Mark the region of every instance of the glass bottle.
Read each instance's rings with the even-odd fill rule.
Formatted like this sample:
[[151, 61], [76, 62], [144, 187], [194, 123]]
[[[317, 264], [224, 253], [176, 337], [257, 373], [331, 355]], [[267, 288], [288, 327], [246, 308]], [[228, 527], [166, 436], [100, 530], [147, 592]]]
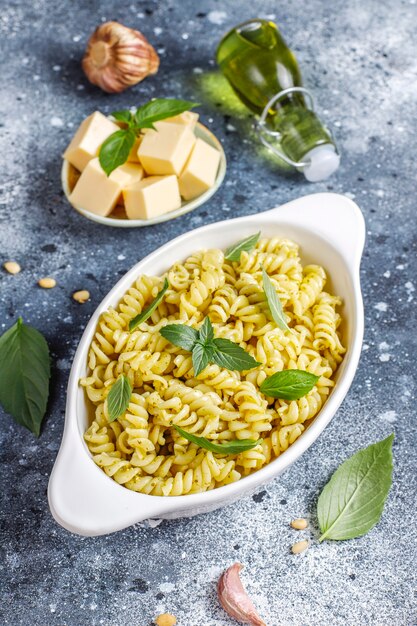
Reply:
[[[217, 49], [217, 61], [222, 71], [243, 103], [262, 118], [258, 126], [261, 140], [274, 152], [286, 161], [301, 170], [309, 181], [315, 182], [327, 178], [338, 168], [340, 159], [333, 138], [312, 109], [307, 105], [306, 96], [312, 103], [312, 98], [308, 91], [302, 87], [302, 81], [296, 58], [285, 42], [274, 23], [266, 20], [254, 19], [237, 26], [224, 36]], [[279, 140], [281, 151], [271, 143], [272, 139]]]

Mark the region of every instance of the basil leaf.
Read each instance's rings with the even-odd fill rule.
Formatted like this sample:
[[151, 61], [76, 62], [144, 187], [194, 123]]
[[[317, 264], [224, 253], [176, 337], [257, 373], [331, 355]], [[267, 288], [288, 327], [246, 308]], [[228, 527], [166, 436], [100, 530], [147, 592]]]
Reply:
[[129, 323], [129, 331], [133, 330], [140, 324], [148, 319], [162, 301], [165, 293], [169, 286], [168, 280], [165, 278], [162, 289], [158, 293], [152, 302], [139, 314], [132, 319]]
[[137, 109], [135, 116], [135, 123], [138, 128], [153, 128], [154, 122], [178, 115], [199, 105], [200, 104], [182, 100], [170, 99], [155, 99]]
[[214, 351], [214, 347], [210, 344], [203, 344], [197, 341], [193, 348], [192, 353], [192, 358], [194, 373], [196, 377], [203, 371], [212, 359]]
[[109, 421], [113, 422], [125, 412], [129, 405], [132, 393], [132, 386], [128, 378], [123, 374], [121, 374], [111, 388], [107, 398], [107, 402], [109, 417]]
[[50, 367], [50, 361], [48, 345], [41, 333], [34, 328], [25, 324], [20, 317], [15, 324], [0, 337], [0, 402], [6, 411], [12, 415], [16, 422], [27, 428], [37, 436], [39, 436], [42, 421], [46, 411], [49, 389]]
[[120, 129], [108, 137], [101, 146], [99, 154], [99, 161], [102, 168], [108, 176], [119, 166], [125, 163], [134, 144], [136, 136], [133, 130], [129, 129]]
[[160, 330], [160, 334], [171, 343], [188, 351], [192, 351], [194, 346], [198, 340], [199, 336], [198, 331], [191, 327], [184, 324], [173, 324], [162, 327]]
[[179, 427], [174, 425], [175, 430], [184, 438], [200, 447], [215, 453], [224, 454], [237, 454], [252, 449], [261, 443], [263, 439], [258, 439], [257, 441], [249, 439], [226, 441], [220, 445], [209, 440], [204, 437], [200, 437], [186, 431]]
[[260, 237], [261, 232], [260, 232], [247, 238], [233, 245], [226, 250], [225, 255], [225, 259], [229, 261], [240, 261], [240, 256], [242, 251], [250, 252], [254, 249]]
[[212, 358], [217, 365], [232, 370], [242, 371], [252, 369], [261, 364], [256, 360], [237, 344], [227, 339], [218, 338], [220, 339], [214, 339], [213, 343], [215, 347], [215, 351]]
[[274, 320], [280, 329], [284, 330], [289, 330], [282, 307], [281, 303], [274, 286], [268, 275], [262, 267], [263, 287], [269, 309]]
[[208, 363], [213, 362], [228, 369], [241, 371], [252, 369], [260, 364], [242, 348], [238, 345], [231, 341], [226, 339], [212, 339], [214, 334], [211, 322], [206, 318], [203, 323], [199, 332], [192, 328], [183, 324], [175, 324], [166, 326], [160, 329], [160, 333], [168, 340], [175, 345], [192, 352], [193, 356], [193, 365], [195, 377], [206, 367]]
[[294, 369], [290, 369], [278, 372], [267, 378], [260, 386], [260, 391], [265, 395], [286, 400], [296, 400], [306, 395], [314, 386], [320, 377], [313, 374], [302, 370]]
[[199, 330], [199, 338], [202, 343], [206, 343], [211, 342], [214, 338], [214, 332], [213, 327], [209, 318], [210, 317], [206, 317], [204, 320], [202, 325]]
[[385, 502], [392, 483], [393, 462], [392, 457], [392, 445], [394, 437], [392, 433], [389, 437], [356, 453], [339, 467], [323, 490], [318, 501], [317, 511], [319, 524], [322, 534], [320, 541], [325, 539], [336, 540], [343, 540], [355, 538], [365, 534], [380, 520]]
[[131, 126], [134, 120], [132, 113], [128, 110], [119, 110], [121, 111], [116, 111], [111, 113], [111, 116], [115, 119], [128, 125], [129, 126]]

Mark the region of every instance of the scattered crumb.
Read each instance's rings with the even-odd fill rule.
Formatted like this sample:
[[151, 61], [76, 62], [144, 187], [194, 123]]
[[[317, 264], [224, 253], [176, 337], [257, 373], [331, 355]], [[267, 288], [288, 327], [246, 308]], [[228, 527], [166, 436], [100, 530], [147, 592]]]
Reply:
[[163, 520], [161, 519], [148, 519], [147, 522], [150, 528], [155, 528], [161, 524]]
[[155, 620], [155, 622], [156, 626], [175, 626], [177, 623], [176, 617], [171, 614], [166, 613], [159, 615]]
[[379, 302], [373, 307], [377, 310], [381, 312], [386, 312], [388, 308], [388, 307], [387, 303], [383, 302]]
[[60, 128], [64, 126], [64, 122], [61, 118], [54, 116], [50, 119], [50, 123], [53, 127]]
[[46, 277], [38, 280], [38, 284], [41, 288], [46, 289], [50, 289], [55, 287], [57, 283], [55, 279], [50, 277]]
[[210, 23], [217, 25], [222, 25], [227, 18], [227, 14], [223, 11], [221, 11], [213, 10], [208, 13], [207, 18]]
[[303, 552], [308, 549], [309, 545], [309, 541], [307, 540], [303, 540], [298, 542], [297, 542], [292, 546], [291, 550], [293, 554], [299, 554]]
[[397, 415], [395, 411], [393, 410], [387, 410], [379, 416], [380, 418], [381, 419], [390, 423], [396, 422], [397, 420]]
[[294, 529], [299, 530], [303, 530], [307, 528], [308, 526], [308, 521], [304, 518], [297, 518], [293, 520], [292, 520], [290, 526]]
[[90, 299], [90, 295], [89, 291], [85, 290], [82, 290], [74, 292], [72, 296], [74, 300], [81, 304], [82, 304], [86, 302]]
[[4, 269], [10, 274], [14, 275], [19, 273], [21, 271], [21, 267], [17, 262], [13, 261], [8, 261], [3, 264]]

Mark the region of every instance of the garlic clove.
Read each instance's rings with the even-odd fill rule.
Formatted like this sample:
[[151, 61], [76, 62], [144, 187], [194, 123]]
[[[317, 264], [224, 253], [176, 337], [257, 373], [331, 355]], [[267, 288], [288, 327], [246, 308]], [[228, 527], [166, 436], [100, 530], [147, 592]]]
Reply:
[[221, 576], [218, 583], [218, 595], [220, 603], [226, 612], [232, 617], [244, 624], [249, 624], [253, 626], [266, 626], [265, 622], [260, 618], [253, 603], [247, 594], [240, 579], [239, 573], [243, 566], [239, 563], [235, 563], [224, 572]]
[[98, 27], [90, 38], [85, 55], [82, 61], [82, 67], [89, 81], [109, 93], [118, 93], [133, 85], [137, 84], [149, 75], [157, 73], [159, 66], [159, 58], [154, 48], [140, 32], [124, 26], [116, 21], [104, 23]]

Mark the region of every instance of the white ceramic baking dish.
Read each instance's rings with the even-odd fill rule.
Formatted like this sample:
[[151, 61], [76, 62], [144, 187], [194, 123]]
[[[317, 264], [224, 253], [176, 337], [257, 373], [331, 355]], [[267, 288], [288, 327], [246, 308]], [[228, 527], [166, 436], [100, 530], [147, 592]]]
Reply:
[[[256, 491], [260, 487], [283, 472], [311, 446], [335, 414], [351, 385], [360, 356], [363, 334], [363, 309], [359, 277], [359, 266], [365, 238], [365, 226], [362, 214], [356, 204], [342, 195], [320, 193], [303, 197], [263, 213], [209, 225], [184, 234], [163, 246], [135, 265], [115, 286], [99, 305], [84, 332], [73, 362], [68, 385], [65, 426], [62, 442], [49, 482], [48, 495], [51, 511], [58, 523], [72, 532], [88, 536], [110, 533], [149, 518], [171, 519], [210, 511]], [[93, 461], [83, 438], [87, 423], [87, 405], [84, 391], [79, 385], [79, 378], [86, 375], [87, 354], [100, 314], [111, 306], [116, 306], [122, 296], [140, 273], [159, 275], [176, 261], [201, 248], [219, 247], [223, 248], [259, 230], [267, 237], [278, 235], [291, 238], [301, 245], [301, 255], [304, 263], [319, 263], [327, 270], [332, 290], [344, 299], [344, 339], [348, 348], [343, 362], [338, 371], [335, 388], [318, 415], [295, 443], [278, 458], [257, 472], [234, 483], [204, 493], [170, 497], [150, 496], [128, 490], [109, 478]]]

